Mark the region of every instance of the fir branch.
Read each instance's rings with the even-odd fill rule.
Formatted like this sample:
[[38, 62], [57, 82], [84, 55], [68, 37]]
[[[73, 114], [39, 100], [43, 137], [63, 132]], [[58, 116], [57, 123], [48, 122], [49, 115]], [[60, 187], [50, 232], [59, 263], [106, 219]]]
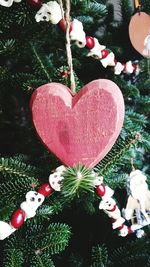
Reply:
[[[51, 223], [47, 228], [47, 229], [42, 225], [35, 225], [34, 228], [32, 226], [32, 231], [28, 232], [27, 238], [28, 240], [26, 241], [30, 242], [30, 247], [32, 247], [32, 251], [34, 251], [36, 255], [41, 255], [41, 253], [48, 253], [52, 255], [55, 254], [59, 253], [64, 250], [68, 243], [70, 236], [70, 228], [68, 225], [59, 223]], [[33, 237], [34, 235], [34, 239]]]
[[128, 151], [131, 146], [136, 144], [138, 139], [138, 137], [137, 136], [131, 137], [133, 136], [129, 137], [125, 140], [124, 140], [121, 138], [118, 139], [118, 140], [111, 150], [105, 157], [94, 169], [98, 174], [98, 175], [103, 176], [104, 174], [104, 176], [112, 172], [113, 169], [117, 166], [122, 165], [122, 161], [123, 157]]
[[37, 255], [33, 256], [30, 261], [31, 266], [34, 267], [55, 267], [53, 262], [51, 258], [50, 259], [50, 255], [45, 253], [41, 255], [37, 253]]
[[0, 184], [0, 196], [1, 194], [0, 204], [3, 204], [4, 206], [4, 203], [9, 205], [10, 202], [13, 201], [18, 198], [21, 199], [22, 199], [24, 195], [25, 198], [25, 195], [28, 191], [33, 190], [33, 185], [38, 185], [38, 180], [32, 177], [28, 178], [24, 177], [19, 177], [19, 179], [14, 180], [5, 182], [5, 183]]
[[50, 83], [51, 81], [51, 77], [49, 72], [43, 61], [40, 56], [37, 49], [34, 44], [31, 44], [31, 47], [37, 62], [39, 64], [40, 68], [44, 74], [47, 78]]
[[37, 212], [37, 216], [40, 216], [46, 218], [50, 219], [49, 218], [49, 217], [55, 214], [57, 214], [62, 210], [63, 206], [61, 202], [62, 202], [61, 199], [55, 197], [53, 198], [53, 197], [49, 199], [51, 200], [47, 200], [47, 204], [43, 205], [39, 208]]
[[26, 178], [30, 179], [36, 176], [38, 176], [38, 173], [41, 171], [36, 168], [30, 165], [26, 165], [25, 163], [21, 162], [18, 160], [11, 158], [0, 158], [0, 172], [4, 177], [15, 178]]
[[96, 245], [98, 246], [94, 246], [92, 249], [92, 262], [91, 267], [106, 267], [108, 259], [108, 253], [107, 248], [103, 245], [99, 246], [101, 245]]
[[3, 266], [6, 267], [21, 267], [23, 263], [23, 255], [22, 251], [18, 250], [20, 249], [15, 249], [15, 248], [13, 249], [8, 249], [5, 256], [5, 261]]
[[75, 196], [76, 194], [79, 198], [80, 193], [89, 191], [93, 192], [93, 178], [91, 169], [89, 169], [84, 166], [80, 164], [76, 167], [77, 166], [73, 166], [72, 168], [69, 167], [63, 174], [64, 179], [63, 182], [62, 191], [61, 191], [63, 195], [66, 199], [73, 199]]
[[21, 249], [19, 248], [18, 241], [14, 235], [13, 237], [9, 238], [9, 239], [6, 244], [4, 250], [4, 256], [5, 254], [4, 261], [4, 265], [2, 266], [7, 267], [22, 267], [23, 265], [23, 253]]
[[5, 41], [0, 41], [0, 54], [7, 54], [7, 55], [13, 52], [14, 52], [15, 40], [13, 39], [9, 39]]

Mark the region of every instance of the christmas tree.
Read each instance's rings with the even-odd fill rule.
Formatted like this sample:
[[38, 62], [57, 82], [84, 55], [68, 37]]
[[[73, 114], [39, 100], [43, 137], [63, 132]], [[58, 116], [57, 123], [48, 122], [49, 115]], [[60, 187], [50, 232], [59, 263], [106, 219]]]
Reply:
[[[149, 57], [141, 55], [133, 47], [129, 38], [129, 22], [135, 13], [145, 12], [149, 17], [150, 13], [150, 5], [149, 0], [137, 1], [123, 0], [118, 3], [119, 13], [110, 1], [100, 0], [70, 0], [71, 9], [69, 13], [69, 1], [58, 1], [54, 4], [60, 7], [61, 13], [54, 12], [54, 19], [51, 18], [53, 10], [49, 9], [49, 1], [33, 0], [12, 1], [0, 0], [0, 6], [1, 39], [0, 43], [1, 61], [0, 73], [1, 85], [0, 95], [1, 101], [1, 123], [0, 196], [0, 231], [2, 236], [4, 234], [1, 222], [5, 222], [9, 228], [17, 225], [17, 231], [12, 228], [12, 234], [0, 241], [1, 256], [0, 261], [0, 266], [7, 267], [19, 267], [23, 266], [40, 267], [64, 267], [140, 266], [150, 267], [149, 218], [143, 232], [141, 239], [135, 230], [123, 237], [118, 235], [122, 227], [130, 228], [131, 220], [126, 221], [114, 230], [112, 229], [113, 221], [99, 207], [100, 200], [105, 201], [102, 190], [114, 190], [113, 200], [120, 210], [125, 209], [130, 191], [127, 187], [130, 173], [133, 169], [140, 170], [142, 175], [147, 177], [146, 183], [150, 186], [149, 165], [149, 154], [150, 142], [148, 124], [150, 105], [149, 91], [150, 83], [150, 64]], [[125, 116], [123, 126], [117, 140], [105, 156], [97, 164], [93, 164], [92, 169], [82, 164], [65, 167], [62, 172], [63, 180], [58, 181], [60, 192], [52, 190], [48, 183], [50, 174], [54, 177], [56, 170], [63, 162], [46, 148], [37, 135], [31, 115], [31, 97], [37, 88], [45, 84], [55, 82], [71, 87], [70, 72], [75, 79], [75, 88], [76, 94], [86, 84], [98, 79], [108, 79], [115, 83], [122, 92], [125, 103]], [[27, 195], [32, 191], [38, 191], [41, 203], [36, 205], [40, 207], [32, 211], [34, 215], [24, 213], [23, 204]], [[68, 50], [66, 53], [66, 42], [71, 40], [72, 62]], [[94, 184], [95, 178], [103, 179], [99, 184]], [[92, 49], [98, 45], [98, 55]], [[75, 32], [76, 22], [79, 26], [79, 32]], [[21, 217], [20, 226], [15, 219]], [[73, 63], [73, 71], [68, 64]], [[81, 131], [79, 126], [74, 132]], [[35, 198], [31, 192], [31, 199]], [[97, 119], [94, 115], [93, 121]], [[136, 218], [137, 213], [133, 213]]]

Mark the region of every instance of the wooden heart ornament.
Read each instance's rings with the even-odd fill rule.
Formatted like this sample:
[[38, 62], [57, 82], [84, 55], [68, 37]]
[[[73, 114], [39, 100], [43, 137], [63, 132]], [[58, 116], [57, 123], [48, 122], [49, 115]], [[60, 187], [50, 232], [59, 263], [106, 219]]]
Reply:
[[134, 48], [141, 54], [145, 57], [146, 57], [150, 58], [150, 16], [144, 12], [139, 12], [141, 13], [136, 13], [131, 19], [129, 26], [129, 34], [130, 40]]
[[36, 89], [33, 94], [31, 100], [31, 107], [33, 120], [36, 130], [42, 141], [50, 151], [54, 153], [62, 162], [64, 164], [68, 166], [78, 165], [80, 163], [85, 165], [88, 167], [94, 167], [99, 161], [103, 159], [110, 150], [115, 142], [122, 128], [124, 117], [124, 100], [121, 91], [115, 83], [109, 80], [103, 79], [95, 80], [86, 85], [73, 97], [69, 89], [64, 85], [57, 83], [51, 83], [43, 85]]

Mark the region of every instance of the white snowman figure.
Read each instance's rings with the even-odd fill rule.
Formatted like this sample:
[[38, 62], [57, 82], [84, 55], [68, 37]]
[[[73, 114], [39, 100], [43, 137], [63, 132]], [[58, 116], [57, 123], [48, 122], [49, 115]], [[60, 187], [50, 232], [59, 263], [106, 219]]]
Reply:
[[43, 202], [45, 198], [42, 194], [38, 193], [35, 191], [29, 191], [26, 195], [26, 201], [25, 201], [21, 203], [20, 208], [25, 212], [26, 218], [26, 219], [34, 217], [36, 215], [36, 211], [38, 208]]

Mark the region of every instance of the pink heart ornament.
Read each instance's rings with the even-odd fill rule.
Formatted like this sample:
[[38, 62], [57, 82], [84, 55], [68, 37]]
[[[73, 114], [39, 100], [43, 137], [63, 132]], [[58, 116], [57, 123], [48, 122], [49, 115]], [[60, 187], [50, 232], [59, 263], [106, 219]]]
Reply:
[[33, 122], [39, 136], [48, 149], [58, 157], [62, 163], [68, 166], [78, 165], [80, 163], [88, 167], [93, 167], [100, 161], [101, 161], [110, 150], [115, 142], [122, 128], [124, 117], [124, 102], [122, 94], [118, 86], [112, 81], [104, 79], [99, 79], [91, 82], [86, 85], [73, 97], [69, 88], [62, 84], [56, 83], [51, 83], [43, 85], [36, 89], [33, 94], [31, 100], [31, 106]]

